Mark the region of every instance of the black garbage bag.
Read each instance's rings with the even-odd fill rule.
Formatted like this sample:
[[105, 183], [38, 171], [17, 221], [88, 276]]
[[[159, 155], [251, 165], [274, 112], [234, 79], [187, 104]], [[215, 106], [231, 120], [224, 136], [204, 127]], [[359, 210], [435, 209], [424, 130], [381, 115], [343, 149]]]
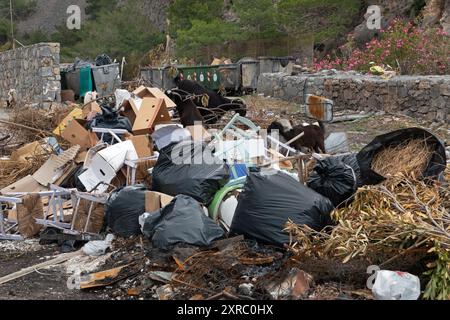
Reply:
[[[128, 131], [128, 132], [132, 133], [132, 127], [131, 123], [128, 118], [119, 115], [118, 111], [114, 110], [114, 105], [110, 103], [104, 103], [100, 105], [102, 112], [101, 114], [97, 114], [93, 120], [88, 123], [88, 128], [89, 130], [95, 127], [98, 128], [119, 129], [123, 129]], [[109, 143], [113, 140], [111, 134], [108, 133], [103, 135], [103, 141]], [[98, 138], [100, 139], [102, 135], [101, 133], [97, 133]], [[118, 135], [119, 138], [123, 140], [124, 139], [123, 135]], [[113, 144], [117, 143], [115, 139]]]
[[85, 169], [82, 165], [75, 171], [74, 176], [74, 182], [75, 187], [78, 191], [85, 192], [87, 191], [86, 188], [80, 180], [79, 177], [81, 175], [89, 169]]
[[95, 60], [95, 62], [96, 66], [100, 66], [109, 65], [113, 63], [113, 61], [109, 56], [105, 54], [100, 54], [102, 55], [97, 56]]
[[362, 182], [361, 173], [361, 169], [359, 165], [357, 157], [357, 153], [351, 153], [353, 154], [349, 154], [337, 156], [330, 157], [333, 159], [339, 160], [340, 161], [346, 165], [351, 167], [352, 168], [355, 175], [357, 184], [357, 188], [361, 187], [363, 186]]
[[177, 144], [172, 144], [160, 150], [160, 155], [152, 173], [152, 190], [161, 192], [173, 196], [181, 194], [190, 196], [205, 205], [209, 205], [215, 195], [229, 180], [229, 171], [228, 166], [218, 159], [213, 156], [211, 151], [202, 143], [190, 141], [184, 141]]
[[317, 162], [313, 173], [309, 178], [307, 183], [308, 187], [314, 190], [320, 194], [330, 199], [334, 206], [337, 207], [344, 203], [354, 195], [357, 189], [357, 178], [355, 173], [351, 166], [347, 165], [337, 158], [331, 157]]
[[289, 219], [300, 225], [306, 225], [315, 230], [319, 231], [332, 224], [330, 213], [334, 208], [330, 200], [311, 189], [301, 184], [293, 178], [282, 172], [271, 170], [265, 170], [258, 174], [250, 174], [243, 190], [239, 197], [238, 204], [231, 226], [230, 234], [243, 235], [247, 238], [256, 240], [263, 243], [282, 246], [290, 241], [288, 233], [282, 231]]
[[206, 216], [201, 206], [196, 200], [191, 197], [183, 195], [179, 195], [173, 199], [171, 203], [165, 207], [153, 213], [145, 213], [141, 218], [142, 231], [144, 235], [151, 239], [154, 246], [161, 249], [167, 249], [171, 246], [180, 243], [188, 244], [203, 247], [210, 246], [212, 242], [224, 236], [224, 232], [213, 220]]
[[129, 186], [114, 191], [110, 196], [105, 206], [105, 220], [108, 227], [112, 230], [114, 234], [123, 237], [128, 237], [141, 234], [141, 231], [139, 223], [139, 216], [145, 212], [145, 192], [148, 190], [142, 185], [137, 185], [135, 186]]
[[421, 128], [408, 128], [391, 132], [377, 137], [357, 154], [358, 163], [361, 170], [361, 183], [364, 185], [374, 185], [380, 183], [385, 180], [385, 178], [372, 170], [372, 162], [376, 154], [386, 148], [398, 146], [406, 141], [416, 139], [426, 140], [428, 145], [432, 146], [434, 151], [423, 173], [423, 178], [437, 179], [441, 173], [446, 169], [446, 159], [445, 148], [442, 142], [435, 136], [431, 133]]

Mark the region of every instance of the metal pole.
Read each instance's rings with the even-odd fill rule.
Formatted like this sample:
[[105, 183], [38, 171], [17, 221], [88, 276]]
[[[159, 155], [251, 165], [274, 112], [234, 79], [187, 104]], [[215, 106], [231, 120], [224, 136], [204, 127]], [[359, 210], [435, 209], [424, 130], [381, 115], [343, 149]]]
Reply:
[[10, 0], [10, 13], [11, 29], [11, 35], [12, 39], [13, 51], [15, 48], [15, 41], [14, 34], [13, 17], [13, 13], [12, 0]]

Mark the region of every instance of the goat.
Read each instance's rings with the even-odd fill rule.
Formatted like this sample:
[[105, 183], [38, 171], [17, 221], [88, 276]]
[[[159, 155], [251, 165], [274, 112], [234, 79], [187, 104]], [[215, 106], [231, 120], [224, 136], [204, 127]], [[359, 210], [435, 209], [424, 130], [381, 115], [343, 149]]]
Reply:
[[[225, 97], [211, 90], [205, 88], [200, 84], [194, 81], [188, 80], [181, 80], [180, 76], [177, 76], [174, 81], [179, 90], [187, 94], [195, 95], [197, 97], [194, 101], [200, 109], [199, 110], [203, 117], [204, 117], [207, 124], [214, 124], [219, 121], [223, 114], [230, 111], [235, 111], [241, 116], [245, 117], [247, 113], [245, 105], [243, 101], [238, 99], [232, 100]], [[205, 108], [202, 103], [202, 96], [204, 96], [208, 96], [208, 104]]]
[[299, 125], [292, 127], [289, 121], [285, 120], [274, 121], [269, 127], [268, 130], [269, 135], [273, 130], [278, 130], [280, 134], [285, 140], [289, 141], [296, 137], [302, 133], [305, 133], [302, 137], [292, 143], [291, 146], [296, 149], [300, 151], [302, 147], [310, 149], [317, 153], [325, 153], [325, 128], [322, 122], [320, 121], [312, 125], [307, 124]]
[[14, 108], [16, 106], [17, 102], [17, 94], [15, 89], [11, 89], [8, 91], [7, 108]]
[[176, 108], [180, 117], [180, 121], [183, 127], [192, 126], [197, 122], [203, 122], [203, 118], [195, 103], [193, 101], [193, 96], [183, 96], [175, 89], [166, 91], [166, 95], [178, 106]]

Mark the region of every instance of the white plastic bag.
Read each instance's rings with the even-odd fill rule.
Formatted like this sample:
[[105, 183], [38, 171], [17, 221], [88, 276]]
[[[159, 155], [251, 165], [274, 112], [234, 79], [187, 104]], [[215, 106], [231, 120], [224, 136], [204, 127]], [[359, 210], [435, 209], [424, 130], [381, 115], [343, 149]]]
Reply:
[[108, 234], [104, 240], [95, 241], [91, 241], [84, 245], [82, 249], [83, 253], [90, 256], [101, 256], [105, 254], [107, 250], [111, 245], [113, 240], [115, 238], [113, 234]]
[[375, 283], [372, 289], [373, 294], [376, 300], [417, 300], [421, 294], [420, 281], [418, 277], [408, 273], [383, 270], [377, 272]]

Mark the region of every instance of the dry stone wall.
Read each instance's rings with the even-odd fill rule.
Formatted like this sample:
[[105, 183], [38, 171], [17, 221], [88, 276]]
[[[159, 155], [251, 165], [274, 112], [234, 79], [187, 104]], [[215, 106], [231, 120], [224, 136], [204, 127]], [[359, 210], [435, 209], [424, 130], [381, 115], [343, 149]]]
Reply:
[[303, 103], [306, 95], [311, 94], [321, 95], [333, 100], [337, 110], [374, 111], [383, 111], [393, 113], [401, 113], [414, 117], [424, 118], [429, 120], [450, 123], [450, 76], [399, 76], [386, 80], [378, 76], [362, 75], [355, 72], [346, 72], [327, 71], [314, 74], [287, 75], [282, 73], [264, 74], [259, 76], [258, 93], [298, 103]]
[[60, 45], [57, 43], [42, 43], [0, 53], [0, 99], [3, 104], [7, 100], [10, 89], [15, 89], [17, 96], [18, 104], [29, 105], [39, 107], [48, 107], [54, 102], [60, 102], [61, 98], [60, 54]]

